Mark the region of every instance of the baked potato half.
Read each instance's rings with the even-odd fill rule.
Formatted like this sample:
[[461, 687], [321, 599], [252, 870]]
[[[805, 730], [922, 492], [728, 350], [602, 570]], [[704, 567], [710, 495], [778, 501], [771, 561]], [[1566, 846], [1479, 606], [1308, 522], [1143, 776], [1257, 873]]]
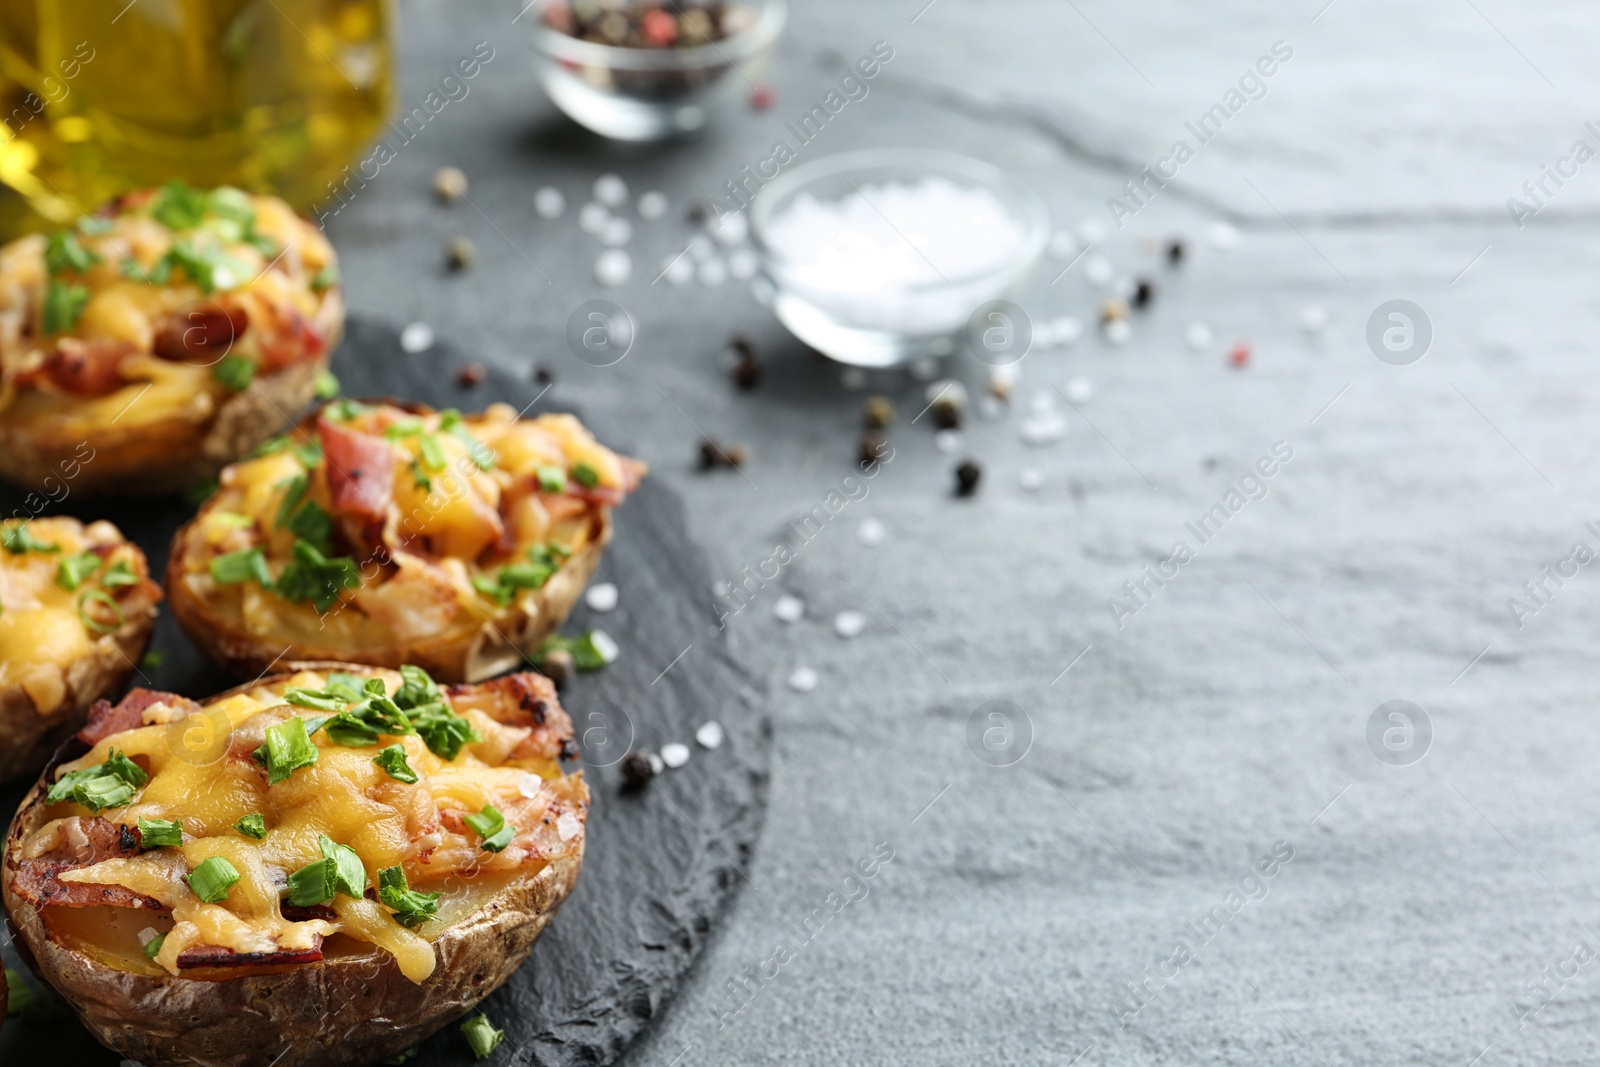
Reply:
[[172, 183], [125, 195], [68, 229], [23, 237], [0, 248], [0, 477], [31, 488], [69, 480], [75, 492], [160, 493], [204, 481], [277, 430], [312, 399], [343, 326], [343, 303], [334, 253], [318, 228], [277, 199], [225, 187], [203, 192]]
[[61, 741], [82, 726], [92, 702], [123, 688], [148, 644], [162, 590], [150, 580], [145, 555], [109, 522], [82, 523], [70, 517], [0, 521], [0, 780], [35, 773]]
[[587, 584], [612, 533], [611, 511], [643, 478], [645, 465], [605, 449], [571, 414], [520, 418], [509, 405], [495, 404], [476, 417], [412, 406], [339, 400], [326, 406], [254, 458], [224, 469], [219, 490], [173, 540], [166, 581], [174, 616], [201, 649], [242, 676], [258, 674], [278, 660], [334, 659], [391, 667], [412, 662], [447, 682], [478, 680], [518, 666], [564, 621]]
[[99, 1041], [145, 1066], [292, 1067], [370, 1063], [405, 1050], [467, 1011], [510, 977], [574, 886], [582, 863], [588, 794], [581, 772], [564, 775], [560, 761], [576, 755], [571, 723], [547, 678], [524, 672], [479, 685], [441, 688], [414, 666], [400, 672], [336, 664], [308, 664], [197, 703], [173, 694], [134, 689], [118, 704], [101, 703], [82, 732], [85, 754], [50, 768], [20, 807], [7, 836], [0, 883], [19, 947], [40, 976], [70, 1002]]

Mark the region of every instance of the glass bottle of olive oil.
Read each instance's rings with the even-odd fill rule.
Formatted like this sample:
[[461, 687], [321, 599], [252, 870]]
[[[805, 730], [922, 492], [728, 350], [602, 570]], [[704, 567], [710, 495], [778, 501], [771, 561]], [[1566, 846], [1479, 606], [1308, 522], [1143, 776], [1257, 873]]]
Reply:
[[0, 0], [0, 191], [0, 236], [8, 237], [43, 218], [59, 225], [122, 191], [178, 178], [200, 187], [228, 184], [283, 196], [304, 211], [379, 130], [393, 103], [392, 0]]

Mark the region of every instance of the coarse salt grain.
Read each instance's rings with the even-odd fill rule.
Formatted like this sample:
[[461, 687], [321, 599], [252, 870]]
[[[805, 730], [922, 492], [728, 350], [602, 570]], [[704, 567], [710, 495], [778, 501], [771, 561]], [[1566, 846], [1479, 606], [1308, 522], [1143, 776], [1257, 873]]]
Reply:
[[596, 652], [604, 663], [608, 665], [616, 660], [620, 653], [620, 648], [614, 639], [605, 632], [597, 629], [590, 632], [590, 640]]
[[1107, 341], [1116, 346], [1121, 346], [1131, 339], [1133, 333], [1131, 324], [1125, 319], [1117, 319], [1108, 323], [1105, 328], [1104, 333]]
[[976, 408], [980, 416], [986, 419], [998, 419], [1005, 413], [1006, 407], [1005, 403], [995, 395], [986, 394], [977, 400]]
[[625, 250], [618, 248], [605, 250], [596, 260], [594, 270], [596, 279], [603, 285], [610, 287], [620, 286], [626, 282], [631, 274], [632, 264], [631, 258]]
[[947, 454], [953, 454], [961, 450], [964, 439], [960, 431], [953, 429], [948, 429], [935, 432], [935, 447], [941, 452]]
[[1329, 321], [1329, 314], [1323, 306], [1315, 304], [1304, 307], [1300, 314], [1300, 325], [1302, 330], [1309, 334], [1318, 334], [1325, 330]]
[[700, 745], [709, 750], [715, 750], [722, 744], [725, 738], [724, 730], [717, 721], [713, 720], [701, 725], [697, 730], [695, 736], [696, 740]]
[[688, 246], [689, 256], [698, 261], [705, 260], [715, 256], [716, 252], [715, 245], [703, 234], [695, 234], [690, 239]]
[[591, 610], [602, 613], [609, 612], [615, 609], [618, 603], [619, 597], [618, 587], [613, 583], [598, 583], [587, 590], [585, 596], [585, 602]]
[[1031, 394], [1028, 405], [1029, 412], [1034, 415], [1043, 415], [1052, 413], [1057, 410], [1056, 394], [1053, 390], [1045, 389], [1038, 389]]
[[1091, 217], [1081, 221], [1076, 228], [1076, 236], [1086, 245], [1098, 244], [1106, 239], [1109, 233], [1106, 223], [1100, 219]]
[[681, 254], [670, 260], [664, 265], [663, 276], [668, 283], [675, 286], [683, 286], [688, 284], [693, 280], [695, 273], [695, 264], [687, 254]]
[[666, 196], [658, 191], [649, 191], [639, 197], [637, 203], [637, 209], [641, 218], [652, 220], [663, 217], [667, 211], [669, 205]]
[[1212, 330], [1203, 322], [1196, 321], [1189, 324], [1185, 332], [1185, 339], [1190, 348], [1199, 351], [1207, 349], [1213, 342]]
[[1079, 252], [1079, 243], [1071, 232], [1062, 230], [1054, 233], [1049, 241], [1048, 252], [1054, 258], [1060, 260], [1070, 260]]
[[599, 235], [604, 229], [606, 224], [609, 220], [610, 214], [604, 205], [596, 202], [588, 202], [578, 212], [578, 222], [580, 230], [591, 235]]
[[804, 616], [804, 602], [799, 598], [785, 593], [779, 597], [774, 605], [774, 615], [780, 620], [787, 623], [793, 623], [798, 621]]
[[1024, 443], [1034, 446], [1041, 446], [1058, 442], [1067, 435], [1069, 424], [1065, 416], [1056, 411], [1044, 414], [1036, 415], [1023, 421], [1019, 427], [1019, 435]]
[[1085, 264], [1084, 272], [1086, 280], [1091, 284], [1097, 287], [1104, 287], [1112, 283], [1115, 277], [1115, 269], [1110, 260], [1103, 256], [1093, 256]]
[[557, 820], [557, 829], [560, 839], [564, 842], [569, 841], [578, 836], [582, 830], [582, 826], [576, 815], [570, 812], [564, 812]]
[[745, 281], [754, 277], [759, 269], [759, 262], [754, 252], [746, 248], [734, 249], [729, 255], [727, 261], [729, 274], [736, 280]]
[[525, 772], [518, 778], [518, 789], [521, 796], [530, 799], [538, 797], [544, 787], [544, 780], [535, 774]]
[[413, 322], [403, 328], [399, 337], [399, 344], [403, 351], [409, 354], [415, 354], [425, 351], [433, 346], [435, 339], [434, 331], [426, 323], [418, 322]]
[[722, 260], [717, 258], [710, 258], [700, 263], [697, 272], [697, 277], [700, 284], [709, 287], [720, 287], [728, 278], [728, 269]]
[[647, 755], [651, 768], [651, 772], [653, 776], [660, 775], [665, 770], [665, 765], [660, 755], [654, 752], [648, 752]]
[[847, 610], [837, 613], [834, 622], [834, 628], [837, 635], [844, 638], [852, 638], [859, 635], [864, 629], [866, 624], [866, 617], [860, 612]]
[[1219, 221], [1211, 224], [1207, 230], [1207, 236], [1210, 243], [1215, 247], [1221, 250], [1230, 250], [1238, 245], [1240, 238], [1240, 233], [1237, 228], [1226, 222]]
[[726, 214], [713, 221], [709, 227], [712, 237], [719, 243], [727, 247], [737, 246], [748, 238], [748, 220], [743, 213]]
[[536, 192], [534, 199], [535, 212], [541, 217], [547, 219], [554, 219], [559, 217], [563, 214], [566, 202], [564, 195], [558, 188], [548, 186], [540, 189]]
[[941, 369], [940, 359], [930, 356], [916, 359], [909, 364], [908, 371], [913, 379], [920, 382], [928, 382], [938, 377]]
[[815, 689], [819, 681], [819, 676], [817, 671], [809, 667], [799, 667], [792, 672], [788, 679], [788, 685], [796, 692], [806, 693]]
[[1071, 316], [1062, 316], [1050, 321], [1049, 325], [1051, 336], [1055, 344], [1059, 346], [1070, 346], [1077, 342], [1082, 336], [1082, 323], [1078, 318]]
[[858, 540], [863, 544], [869, 546], [877, 546], [885, 540], [887, 531], [882, 521], [874, 517], [870, 517], [862, 520], [857, 529]]
[[850, 367], [841, 372], [841, 383], [845, 389], [852, 391], [858, 391], [866, 386], [868, 379], [866, 372], [860, 368]]
[[1090, 402], [1094, 395], [1094, 388], [1092, 382], [1086, 377], [1079, 376], [1068, 380], [1065, 389], [1065, 394], [1068, 400], [1075, 404], [1082, 404]]
[[626, 219], [618, 217], [609, 218], [599, 235], [602, 243], [609, 246], [619, 246], [626, 245], [632, 238], [632, 224]]
[[628, 197], [628, 190], [625, 182], [620, 176], [608, 173], [601, 176], [595, 181], [593, 188], [593, 194], [596, 200], [610, 207], [618, 207], [625, 203]]
[[662, 746], [660, 753], [661, 758], [667, 767], [676, 769], [686, 765], [690, 758], [691, 753], [687, 745], [677, 742], [671, 742]]
[[1019, 483], [1022, 489], [1030, 492], [1035, 491], [1042, 487], [1044, 480], [1043, 474], [1035, 468], [1024, 468], [1019, 475]]

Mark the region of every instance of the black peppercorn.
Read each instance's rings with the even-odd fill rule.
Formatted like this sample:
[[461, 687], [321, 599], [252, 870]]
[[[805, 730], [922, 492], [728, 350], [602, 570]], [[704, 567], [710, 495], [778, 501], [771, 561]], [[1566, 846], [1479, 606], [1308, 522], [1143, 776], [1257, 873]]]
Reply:
[[543, 385], [548, 385], [552, 384], [554, 380], [554, 376], [552, 372], [547, 366], [540, 365], [535, 368], [534, 374], [534, 378], [537, 383]]
[[1169, 263], [1175, 266], [1180, 264], [1184, 257], [1186, 251], [1184, 242], [1180, 239], [1173, 239], [1168, 244], [1166, 250], [1166, 255]]
[[867, 433], [861, 437], [858, 447], [858, 461], [863, 466], [869, 466], [880, 461], [886, 446], [882, 438], [875, 434]]
[[699, 450], [699, 465], [701, 470], [708, 470], [720, 467], [735, 469], [742, 467], [748, 455], [747, 451], [743, 446], [733, 445], [724, 445], [707, 438], [702, 441]]
[[956, 495], [961, 496], [970, 496], [975, 492], [981, 478], [981, 467], [974, 461], [969, 459], [961, 463], [956, 469]]
[[943, 396], [934, 402], [931, 408], [935, 424], [940, 430], [959, 429], [962, 421], [963, 409], [961, 403], [953, 397]]
[[735, 333], [730, 337], [729, 346], [740, 356], [753, 358], [755, 354], [755, 345], [749, 336], [743, 333]]
[[864, 424], [870, 429], [883, 429], [892, 424], [895, 414], [894, 404], [886, 397], [880, 396], [875, 396], [866, 401], [863, 411]]
[[758, 361], [751, 355], [747, 353], [740, 355], [733, 368], [732, 374], [734, 382], [740, 390], [751, 390], [759, 383], [761, 376], [761, 367]]
[[468, 239], [464, 237], [453, 237], [446, 244], [446, 263], [450, 270], [457, 271], [465, 270], [473, 265], [477, 255], [475, 245]]
[[641, 750], [631, 750], [621, 760], [619, 769], [624, 779], [629, 785], [642, 786], [648, 783], [654, 776], [654, 770], [649, 754]]
[[1154, 294], [1153, 284], [1148, 279], [1139, 279], [1131, 299], [1132, 306], [1136, 308], [1144, 308], [1149, 304]]
[[705, 223], [708, 217], [708, 211], [704, 203], [696, 202], [690, 205], [687, 211], [687, 220], [692, 224], [697, 225], [701, 225]]

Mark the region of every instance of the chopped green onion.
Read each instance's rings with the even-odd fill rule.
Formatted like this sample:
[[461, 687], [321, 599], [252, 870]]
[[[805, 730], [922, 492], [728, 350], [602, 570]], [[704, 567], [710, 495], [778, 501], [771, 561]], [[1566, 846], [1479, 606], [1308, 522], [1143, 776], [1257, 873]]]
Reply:
[[314, 546], [326, 556], [333, 551], [332, 540], [334, 529], [333, 519], [317, 502], [306, 500], [287, 522], [287, 529]]
[[166, 654], [159, 650], [149, 650], [141, 658], [140, 663], [141, 669], [154, 670], [162, 666], [165, 661]]
[[243, 392], [254, 379], [257, 370], [256, 365], [252, 360], [242, 356], [229, 355], [222, 359], [212, 367], [213, 377], [233, 392]]
[[274, 582], [262, 548], [256, 547], [218, 555], [210, 561], [210, 572], [214, 581], [223, 585], [232, 585], [252, 580], [265, 588], [272, 588]]
[[420, 441], [420, 454], [425, 465], [429, 470], [438, 471], [444, 469], [448, 460], [442, 446], [436, 437], [432, 435], [423, 435]]
[[480, 1013], [462, 1024], [461, 1031], [465, 1036], [476, 1059], [481, 1060], [487, 1058], [501, 1043], [505, 1036], [504, 1032], [495, 1028], [485, 1015]]
[[343, 710], [347, 702], [343, 697], [330, 693], [326, 690], [312, 690], [299, 687], [290, 687], [283, 693], [283, 698], [286, 703], [296, 706], [337, 713]]
[[281, 528], [285, 525], [304, 496], [309, 483], [306, 473], [299, 473], [277, 484], [286, 488], [276, 516], [275, 525]]
[[429, 674], [420, 667], [408, 664], [401, 667], [402, 685], [394, 695], [395, 702], [403, 711], [438, 702], [442, 699], [440, 691]]
[[219, 856], [213, 856], [207, 858], [192, 872], [185, 879], [196, 895], [204, 902], [213, 904], [220, 903], [226, 899], [231, 888], [240, 881], [242, 877], [229, 861]]
[[483, 838], [482, 850], [499, 853], [510, 843], [514, 835], [514, 827], [507, 825], [503, 815], [491, 805], [486, 804], [479, 814], [467, 816], [463, 821]]
[[311, 278], [310, 285], [313, 291], [320, 293], [341, 281], [339, 269], [335, 264], [330, 263], [322, 268]]
[[183, 490], [182, 497], [185, 503], [197, 508], [218, 491], [220, 484], [217, 479], [213, 478], [193, 485]]
[[194, 228], [200, 224], [204, 214], [205, 204], [201, 194], [183, 182], [173, 180], [164, 185], [157, 194], [151, 205], [151, 215], [170, 229], [180, 231]]
[[161, 847], [175, 847], [183, 845], [183, 832], [181, 823], [175, 820], [148, 820], [141, 817], [136, 821], [140, 835], [142, 848], [146, 850]]
[[214, 511], [208, 517], [210, 521], [225, 527], [235, 529], [245, 529], [253, 526], [255, 521], [252, 517], [240, 513], [223, 511]]
[[398, 865], [381, 869], [378, 873], [378, 894], [380, 903], [392, 909], [395, 920], [408, 928], [415, 928], [437, 917], [442, 892], [423, 893], [410, 889], [402, 867]]
[[63, 558], [57, 565], [56, 583], [68, 592], [76, 592], [85, 579], [97, 571], [103, 562], [100, 556], [93, 552], [82, 552]]
[[308, 541], [301, 538], [296, 540], [293, 550], [293, 561], [281, 572], [275, 587], [277, 594], [293, 602], [312, 602], [320, 613], [325, 613], [337, 599], [340, 590], [358, 588], [361, 584], [360, 575], [354, 560], [349, 557], [329, 557]]
[[340, 391], [341, 386], [337, 377], [325, 369], [318, 372], [314, 380], [314, 395], [316, 399], [325, 401], [334, 398]]
[[381, 750], [373, 762], [381, 768], [391, 778], [406, 784], [416, 784], [419, 780], [417, 773], [408, 763], [406, 750], [402, 744], [394, 743]]
[[571, 473], [573, 478], [583, 486], [587, 488], [593, 488], [598, 484], [599, 478], [598, 472], [588, 464], [578, 463], [573, 468]]
[[152, 938], [145, 945], [143, 949], [143, 955], [148, 959], [154, 960], [161, 950], [167, 937], [167, 933], [161, 933]]
[[51, 234], [47, 241], [44, 256], [47, 267], [51, 274], [58, 274], [67, 269], [80, 273], [84, 272], [100, 261], [100, 257], [82, 246], [73, 232], [69, 230], [62, 230]]
[[110, 232], [113, 228], [112, 220], [101, 216], [85, 216], [80, 219], [76, 226], [79, 233], [85, 236], [100, 236]]
[[542, 662], [545, 656], [556, 650], [566, 651], [573, 657], [573, 666], [582, 671], [592, 671], [606, 667], [616, 658], [614, 650], [602, 649], [595, 639], [593, 630], [575, 638], [570, 638], [556, 633], [547, 638], [531, 658], [536, 663]]
[[433, 703], [410, 709], [407, 713], [415, 730], [432, 753], [447, 761], [455, 760], [464, 745], [481, 741], [482, 737], [465, 718], [457, 715], [442, 703]]
[[330, 903], [338, 892], [356, 899], [363, 898], [366, 887], [366, 872], [359, 855], [349, 847], [335, 842], [324, 833], [318, 839], [323, 858], [292, 873], [288, 880], [288, 894], [290, 903], [303, 908]]
[[298, 716], [291, 717], [266, 729], [264, 743], [253, 752], [253, 757], [267, 769], [269, 786], [286, 780], [298, 769], [316, 764], [319, 750], [309, 739], [305, 720]]
[[126, 560], [120, 560], [113, 563], [99, 579], [100, 584], [107, 589], [119, 588], [138, 584], [141, 580]]
[[551, 465], [538, 466], [535, 472], [541, 491], [548, 493], [564, 493], [567, 488], [567, 472], [561, 468]]
[[113, 749], [104, 764], [69, 772], [58, 779], [48, 790], [46, 798], [48, 803], [59, 803], [70, 799], [96, 814], [108, 808], [123, 806], [132, 799], [137, 789], [149, 781], [146, 772], [119, 750]]
[[260, 813], [251, 813], [242, 817], [233, 825], [234, 829], [244, 836], [259, 840], [264, 839], [267, 832], [264, 815]]
[[33, 536], [27, 522], [0, 528], [0, 547], [12, 554], [20, 554], [32, 551], [56, 553], [61, 551], [61, 546], [40, 541]]
[[[123, 627], [128, 620], [121, 606], [109, 593], [98, 589], [84, 592], [77, 597], [76, 606], [80, 620], [92, 631], [101, 635], [113, 633]], [[108, 608], [114, 613], [114, 622], [106, 623], [94, 618], [89, 612], [89, 604], [98, 604]]]

